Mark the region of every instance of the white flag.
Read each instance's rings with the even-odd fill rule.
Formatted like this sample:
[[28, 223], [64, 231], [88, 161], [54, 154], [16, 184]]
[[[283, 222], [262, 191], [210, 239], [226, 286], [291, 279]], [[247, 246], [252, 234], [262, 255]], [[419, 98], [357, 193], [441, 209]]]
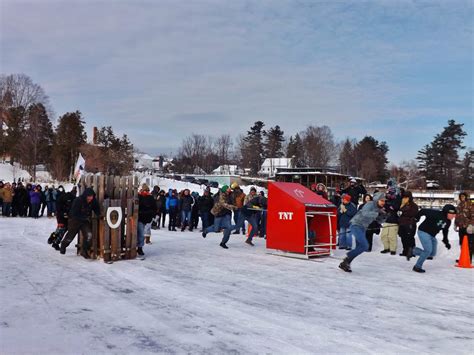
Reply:
[[76, 183], [79, 183], [80, 179], [84, 172], [85, 162], [85, 160], [81, 154], [79, 152], [79, 156], [75, 166], [73, 178], [74, 178]]

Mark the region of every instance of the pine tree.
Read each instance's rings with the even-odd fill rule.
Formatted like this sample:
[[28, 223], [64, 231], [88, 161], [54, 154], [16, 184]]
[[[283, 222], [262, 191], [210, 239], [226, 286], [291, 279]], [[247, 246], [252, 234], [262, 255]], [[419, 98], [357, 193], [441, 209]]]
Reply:
[[85, 132], [84, 124], [85, 124], [80, 111], [69, 112], [60, 117], [55, 131], [54, 140], [54, 145], [51, 157], [50, 170], [55, 178], [63, 180], [67, 178], [72, 172], [82, 145], [86, 143], [87, 136]]
[[459, 151], [464, 148], [462, 143], [466, 133], [463, 129], [463, 124], [458, 124], [453, 120], [448, 120], [448, 126], [444, 127], [443, 132], [435, 136], [433, 141], [418, 152], [418, 158], [420, 169], [424, 171], [427, 179], [432, 179], [437, 180], [442, 188], [453, 188], [455, 183], [459, 178]]
[[355, 145], [354, 153], [356, 168], [356, 175], [363, 177], [370, 181], [378, 180], [379, 181], [385, 181], [388, 176], [387, 164], [388, 164], [387, 154], [389, 149], [385, 142], [378, 142], [373, 136], [366, 136]]
[[341, 151], [339, 155], [339, 161], [340, 169], [341, 173], [351, 175], [356, 175], [356, 171], [355, 145], [350, 139], [346, 139], [342, 145]]
[[303, 167], [305, 166], [304, 161], [304, 150], [303, 143], [299, 134], [297, 133], [294, 138], [294, 140], [292, 136], [290, 137], [287, 149], [287, 157], [293, 159], [292, 163], [294, 167]]
[[465, 153], [464, 158], [461, 165], [460, 178], [460, 188], [463, 190], [474, 190], [474, 173], [473, 164], [474, 154], [474, 150], [471, 149]]
[[254, 123], [254, 124], [247, 133], [247, 135], [243, 138], [242, 143], [241, 149], [242, 161], [242, 166], [250, 167], [252, 175], [256, 175], [260, 168], [264, 158], [264, 151], [263, 138], [265, 131], [263, 130], [264, 124], [261, 120]]
[[21, 152], [21, 163], [27, 167], [34, 180], [36, 179], [36, 166], [39, 164], [46, 164], [48, 163], [53, 143], [53, 133], [52, 124], [49, 118], [44, 105], [39, 103], [30, 106], [28, 110], [24, 136], [22, 139]]
[[271, 127], [265, 134], [264, 153], [265, 157], [272, 158], [280, 158], [284, 156], [283, 149], [283, 142], [285, 141], [284, 136], [284, 132], [281, 130], [279, 125], [274, 126], [276, 127]]

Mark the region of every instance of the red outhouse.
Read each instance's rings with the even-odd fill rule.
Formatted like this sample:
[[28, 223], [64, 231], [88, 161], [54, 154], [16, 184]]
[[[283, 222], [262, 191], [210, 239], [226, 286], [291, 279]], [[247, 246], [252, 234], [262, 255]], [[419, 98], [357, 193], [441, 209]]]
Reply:
[[266, 243], [267, 249], [272, 249], [272, 253], [280, 255], [307, 258], [322, 255], [329, 255], [336, 245], [337, 225], [337, 210], [335, 205], [298, 183], [275, 182], [269, 184], [268, 195], [267, 226], [267, 238]]

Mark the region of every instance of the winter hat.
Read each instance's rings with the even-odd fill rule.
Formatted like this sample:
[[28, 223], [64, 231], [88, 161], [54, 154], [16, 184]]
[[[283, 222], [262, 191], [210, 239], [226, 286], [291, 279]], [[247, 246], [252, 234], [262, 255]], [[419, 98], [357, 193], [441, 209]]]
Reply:
[[351, 184], [352, 182], [355, 183], [357, 182], [355, 178], [351, 178], [350, 180]]
[[231, 189], [235, 189], [239, 188], [239, 185], [235, 182], [234, 181], [231, 185]]
[[312, 190], [316, 190], [316, 186], [317, 187], [315, 183], [313, 183], [312, 185], [311, 183], [310, 189]]
[[442, 212], [445, 214], [456, 214], [457, 212], [456, 213], [456, 208], [451, 204], [447, 204], [443, 207]]
[[93, 189], [91, 188], [86, 188], [84, 191], [83, 195], [87, 197], [88, 196], [95, 196], [95, 193]]
[[256, 188], [255, 187], [251, 187], [250, 190], [251, 191], [257, 192]]
[[342, 199], [344, 201], [349, 201], [350, 203], [351, 199], [351, 196], [348, 194], [343, 194]]
[[412, 199], [411, 198], [413, 197], [411, 191], [404, 191], [402, 197], [406, 198], [405, 197]]
[[148, 191], [150, 190], [148, 185], [145, 183], [143, 183], [141, 187], [141, 190], [144, 191]]
[[222, 186], [220, 191], [224, 193], [228, 191], [227, 190], [229, 189], [229, 186], [228, 185], [224, 185]]

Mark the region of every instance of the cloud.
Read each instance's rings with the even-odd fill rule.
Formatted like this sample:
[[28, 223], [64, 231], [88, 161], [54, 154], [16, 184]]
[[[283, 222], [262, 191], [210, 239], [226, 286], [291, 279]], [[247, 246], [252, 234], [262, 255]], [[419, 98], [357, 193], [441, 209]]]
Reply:
[[[450, 118], [466, 119], [472, 116], [472, 7], [469, 2], [455, 1], [444, 3], [402, 1], [384, 2], [244, 1], [129, 2], [125, 1], [46, 1], [20, 2], [3, 0], [1, 30], [2, 73], [25, 72], [46, 89], [57, 113], [80, 109], [90, 126], [113, 125], [118, 132], [127, 132], [135, 145], [156, 151], [177, 147], [185, 136], [192, 133], [219, 135], [244, 133], [255, 120], [263, 120], [268, 127], [278, 124], [289, 134], [294, 134], [310, 124], [329, 125], [337, 136], [358, 135], [380, 126], [400, 126], [400, 122], [409, 122], [418, 127], [419, 121], [431, 116], [433, 126], [442, 126]], [[387, 141], [392, 150], [416, 155], [416, 141], [399, 144], [393, 135], [380, 130], [378, 139]], [[422, 139], [431, 140], [431, 133]]]

